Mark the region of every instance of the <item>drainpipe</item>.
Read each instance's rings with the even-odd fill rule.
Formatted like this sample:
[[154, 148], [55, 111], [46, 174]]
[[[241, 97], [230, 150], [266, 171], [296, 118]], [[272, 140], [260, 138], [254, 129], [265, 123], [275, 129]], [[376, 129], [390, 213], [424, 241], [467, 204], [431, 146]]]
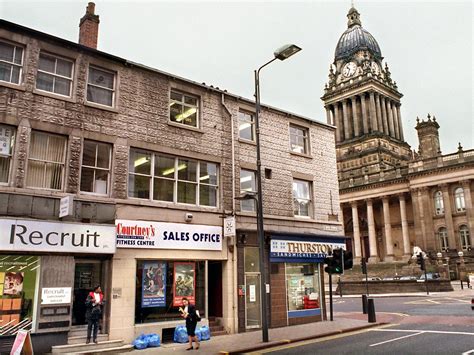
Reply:
[[[235, 235], [233, 239], [232, 267], [233, 268], [232, 277], [232, 300], [233, 318], [234, 324], [233, 329], [233, 333], [238, 333], [238, 307], [237, 282], [238, 278], [237, 271], [237, 236]], [[235, 148], [234, 125], [234, 117], [230, 109], [226, 106], [225, 99], [225, 95], [223, 92], [221, 95], [221, 102], [222, 106], [230, 118], [231, 124], [231, 163], [232, 175], [231, 173], [232, 181], [232, 215], [235, 216], [235, 173]]]

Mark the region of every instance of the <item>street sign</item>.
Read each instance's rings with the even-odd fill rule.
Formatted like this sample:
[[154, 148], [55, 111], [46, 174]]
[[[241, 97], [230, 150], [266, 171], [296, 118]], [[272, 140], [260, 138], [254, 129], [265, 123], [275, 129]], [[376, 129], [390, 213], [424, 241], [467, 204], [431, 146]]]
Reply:
[[60, 203], [59, 214], [59, 218], [61, 218], [67, 216], [72, 216], [73, 214], [73, 197], [71, 196], [67, 196], [62, 198], [61, 197]]
[[226, 217], [224, 220], [224, 237], [230, 237], [235, 236], [236, 232], [235, 223], [235, 217], [231, 216], [230, 217]]

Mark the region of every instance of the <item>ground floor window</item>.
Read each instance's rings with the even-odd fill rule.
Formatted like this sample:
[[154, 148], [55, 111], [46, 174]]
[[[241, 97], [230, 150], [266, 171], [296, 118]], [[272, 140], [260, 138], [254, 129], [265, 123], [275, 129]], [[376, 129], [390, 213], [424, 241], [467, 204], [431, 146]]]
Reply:
[[[4, 256], [0, 255], [0, 324], [3, 334], [13, 334], [16, 330], [30, 327], [33, 321], [34, 311], [34, 302], [37, 290], [37, 277], [39, 273], [40, 259], [35, 256], [28, 256], [12, 255]], [[21, 326], [16, 325], [21, 324]]]
[[205, 261], [182, 261], [160, 260], [141, 260], [137, 261], [136, 280], [135, 324], [182, 319], [179, 309], [182, 303], [182, 298], [185, 297], [199, 310], [201, 317], [205, 317]]
[[317, 266], [319, 264], [298, 264], [286, 263], [286, 270], [287, 291], [288, 303], [288, 311], [294, 311], [320, 308], [320, 291], [319, 272]]
[[469, 234], [469, 230], [467, 226], [466, 225], [462, 225], [459, 229], [459, 233], [461, 244], [461, 246], [463, 250], [467, 250], [471, 247], [471, 243]]

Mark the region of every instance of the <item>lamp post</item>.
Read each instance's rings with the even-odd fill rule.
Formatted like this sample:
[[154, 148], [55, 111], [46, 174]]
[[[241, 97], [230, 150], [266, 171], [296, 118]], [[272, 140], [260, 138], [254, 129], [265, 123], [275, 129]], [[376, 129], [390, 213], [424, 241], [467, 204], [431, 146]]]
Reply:
[[301, 48], [293, 44], [289, 44], [277, 49], [274, 53], [274, 58], [263, 65], [257, 70], [254, 71], [255, 77], [255, 98], [256, 102], [255, 119], [256, 141], [256, 147], [257, 169], [256, 173], [257, 193], [253, 198], [256, 200], [257, 206], [257, 235], [259, 242], [259, 260], [260, 276], [262, 326], [262, 342], [269, 342], [268, 333], [267, 297], [266, 286], [266, 279], [265, 264], [264, 260], [265, 256], [264, 230], [263, 221], [263, 209], [262, 192], [261, 169], [260, 140], [260, 127], [259, 123], [260, 103], [260, 81], [259, 76], [261, 69], [278, 59], [281, 60], [285, 60], [301, 50]]

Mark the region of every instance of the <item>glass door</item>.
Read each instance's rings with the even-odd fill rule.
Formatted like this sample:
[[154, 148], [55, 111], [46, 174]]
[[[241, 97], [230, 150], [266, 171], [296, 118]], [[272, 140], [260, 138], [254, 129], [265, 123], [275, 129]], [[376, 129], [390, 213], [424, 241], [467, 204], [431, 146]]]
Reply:
[[101, 284], [102, 280], [102, 264], [100, 260], [75, 259], [75, 271], [73, 299], [72, 325], [85, 325], [86, 323], [85, 317], [86, 309], [85, 301], [86, 301], [88, 293], [92, 291], [94, 287]]
[[260, 274], [251, 274], [247, 273], [245, 276], [246, 292], [245, 296], [246, 304], [246, 329], [257, 328], [261, 328], [261, 303], [260, 296], [261, 298], [260, 285]]

